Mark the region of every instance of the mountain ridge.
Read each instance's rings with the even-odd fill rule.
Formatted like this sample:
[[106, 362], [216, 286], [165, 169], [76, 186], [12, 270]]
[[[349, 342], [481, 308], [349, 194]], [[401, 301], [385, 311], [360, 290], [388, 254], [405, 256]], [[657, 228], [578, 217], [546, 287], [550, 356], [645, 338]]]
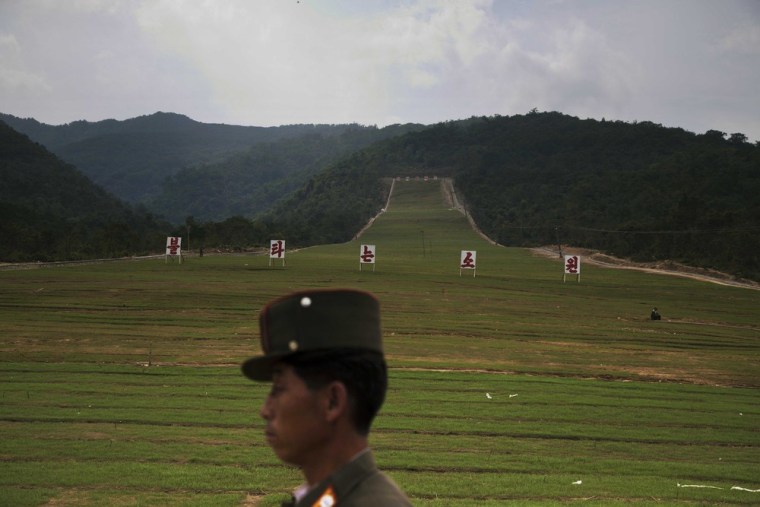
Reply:
[[354, 124], [334, 125], [287, 125], [276, 127], [239, 126], [222, 124], [205, 124], [176, 113], [158, 112], [125, 120], [104, 120], [97, 122], [79, 121], [57, 126], [43, 124], [33, 119], [23, 119], [0, 113], [0, 120], [44, 146], [63, 160], [74, 165], [95, 182], [118, 197], [133, 204], [146, 204], [162, 193], [165, 180], [184, 169], [206, 164], [217, 164], [236, 154], [245, 152], [257, 144], [274, 142], [317, 133], [329, 138], [360, 126]]
[[[760, 201], [760, 145], [747, 143], [745, 136], [710, 130], [702, 135], [653, 123], [581, 119], [560, 113], [532, 111], [526, 115], [478, 117], [432, 125], [399, 125], [381, 129], [351, 125], [329, 126], [293, 126], [290, 131], [273, 131], [282, 137], [277, 141], [256, 143], [238, 151], [217, 151], [221, 158], [208, 164], [191, 157], [193, 165], [172, 164], [173, 175], [150, 173], [152, 189], [140, 188], [176, 211], [174, 224], [185, 217], [185, 228], [198, 228], [195, 238], [232, 247], [264, 244], [271, 236], [288, 237], [289, 244], [304, 245], [348, 241], [386, 202], [389, 177], [434, 175], [452, 178], [468, 212], [483, 232], [502, 245], [531, 247], [555, 243], [571, 244], [642, 262], [667, 259], [760, 280]], [[170, 128], [174, 121], [194, 132], [193, 121], [176, 114], [140, 118], [136, 123], [156, 121], [158, 130], [169, 128], [160, 137], [138, 129], [130, 137], [100, 136], [101, 158], [124, 152], [166, 161], [183, 154], [188, 138], [185, 131]], [[210, 218], [201, 206], [215, 207], [220, 214]], [[132, 166], [130, 172], [151, 171], [151, 167]], [[168, 186], [177, 192], [163, 193]]]

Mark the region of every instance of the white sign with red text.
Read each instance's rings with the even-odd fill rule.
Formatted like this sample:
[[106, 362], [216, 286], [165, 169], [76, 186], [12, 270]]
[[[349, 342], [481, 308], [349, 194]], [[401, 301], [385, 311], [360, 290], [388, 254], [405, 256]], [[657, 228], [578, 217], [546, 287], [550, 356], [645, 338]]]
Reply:
[[285, 240], [270, 240], [270, 258], [275, 259], [279, 259], [284, 258], [285, 252]]
[[166, 256], [176, 256], [181, 255], [181, 245], [182, 237], [167, 237], [166, 246]]
[[477, 252], [469, 250], [462, 250], [460, 257], [460, 276], [463, 269], [473, 269], [473, 276], [475, 276], [476, 264]]
[[376, 245], [367, 245], [363, 244], [360, 248], [360, 263], [365, 264], [374, 264], [376, 260]]
[[563, 280], [564, 282], [567, 275], [576, 275], [578, 281], [580, 280], [581, 260], [579, 256], [575, 255], [564, 255], [564, 271]]
[[273, 259], [281, 259], [284, 267], [285, 261], [285, 240], [270, 240], [269, 258], [270, 258], [269, 264], [271, 267]]
[[361, 244], [360, 249], [360, 271], [364, 264], [373, 264], [373, 272], [375, 268], [376, 258], [376, 245]]
[[166, 244], [166, 250], [165, 259], [168, 264], [168, 258], [178, 258], [180, 263], [182, 262], [182, 256], [181, 247], [182, 237], [173, 237], [169, 236], [171, 237], [167, 237]]

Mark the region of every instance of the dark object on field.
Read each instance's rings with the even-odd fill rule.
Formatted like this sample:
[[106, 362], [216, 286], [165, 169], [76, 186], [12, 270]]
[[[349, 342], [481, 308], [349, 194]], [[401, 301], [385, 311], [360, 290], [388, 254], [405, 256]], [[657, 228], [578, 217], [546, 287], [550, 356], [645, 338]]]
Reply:
[[661, 320], [661, 316], [658, 311], [656, 307], [651, 311], [651, 312], [650, 316], [651, 320]]

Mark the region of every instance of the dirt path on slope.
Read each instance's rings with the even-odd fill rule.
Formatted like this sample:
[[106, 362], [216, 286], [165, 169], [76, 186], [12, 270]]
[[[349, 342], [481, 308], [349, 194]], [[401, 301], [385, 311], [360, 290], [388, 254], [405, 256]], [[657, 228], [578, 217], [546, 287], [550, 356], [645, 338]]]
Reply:
[[[729, 274], [709, 269], [684, 265], [673, 261], [667, 260], [643, 263], [615, 257], [594, 250], [562, 246], [563, 254], [580, 255], [584, 262], [599, 266], [618, 269], [628, 269], [652, 273], [676, 276], [729, 286], [760, 290], [760, 283], [735, 277]], [[530, 249], [533, 254], [544, 257], [559, 259], [557, 248], [544, 246]]]
[[[760, 283], [750, 280], [737, 278], [729, 274], [710, 269], [694, 267], [667, 260], [647, 263], [641, 263], [608, 255], [598, 251], [587, 249], [563, 246], [563, 253], [583, 256], [584, 262], [609, 268], [624, 269], [629, 269], [652, 273], [683, 277], [723, 285], [760, 290]], [[457, 195], [451, 178], [441, 178], [441, 189], [443, 197], [447, 205], [463, 214], [467, 219], [474, 231], [491, 244], [496, 245], [499, 244], [482, 232], [469, 214]], [[560, 259], [556, 247], [545, 246], [529, 249], [533, 254], [548, 258]], [[375, 219], [373, 218], [360, 233], [357, 237], [369, 227]], [[391, 196], [389, 195], [387, 207], [389, 205]]]
[[446, 203], [453, 209], [457, 210], [465, 216], [473, 230], [481, 237], [485, 240], [494, 245], [499, 245], [480, 230], [478, 226], [473, 219], [467, 212], [465, 207], [458, 198], [451, 178], [443, 178], [441, 182], [441, 189]]

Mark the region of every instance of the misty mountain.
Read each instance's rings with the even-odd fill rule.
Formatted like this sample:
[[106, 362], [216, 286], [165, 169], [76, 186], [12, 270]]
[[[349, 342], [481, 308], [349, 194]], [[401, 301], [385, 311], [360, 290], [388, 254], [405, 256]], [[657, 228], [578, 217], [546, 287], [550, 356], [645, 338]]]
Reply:
[[245, 152], [257, 143], [270, 143], [306, 135], [334, 136], [357, 127], [353, 125], [294, 125], [275, 127], [251, 127], [201, 123], [179, 114], [161, 112], [124, 121], [108, 120], [94, 122], [80, 121], [58, 126], [45, 125], [33, 119], [23, 119], [0, 113], [0, 118], [13, 128], [46, 147], [63, 160], [75, 166], [96, 183], [120, 198], [132, 203], [144, 203], [157, 198], [163, 191], [162, 185], [167, 177], [173, 176], [182, 169], [207, 164], [217, 164], [235, 154]]
[[245, 152], [232, 156], [222, 162], [185, 168], [166, 178], [160, 195], [145, 202], [148, 208], [178, 224], [190, 215], [199, 220], [221, 220], [234, 216], [252, 217], [264, 211], [306, 183], [308, 178], [320, 172], [347, 155], [378, 141], [423, 129], [423, 125], [392, 125], [381, 129], [356, 125], [341, 127], [343, 132], [326, 135], [317, 132], [270, 143], [258, 143]]
[[169, 224], [161, 224], [148, 214], [138, 212], [94, 183], [76, 168], [62, 161], [42, 146], [0, 121], [0, 216], [0, 261], [57, 260], [120, 256], [160, 249]]

